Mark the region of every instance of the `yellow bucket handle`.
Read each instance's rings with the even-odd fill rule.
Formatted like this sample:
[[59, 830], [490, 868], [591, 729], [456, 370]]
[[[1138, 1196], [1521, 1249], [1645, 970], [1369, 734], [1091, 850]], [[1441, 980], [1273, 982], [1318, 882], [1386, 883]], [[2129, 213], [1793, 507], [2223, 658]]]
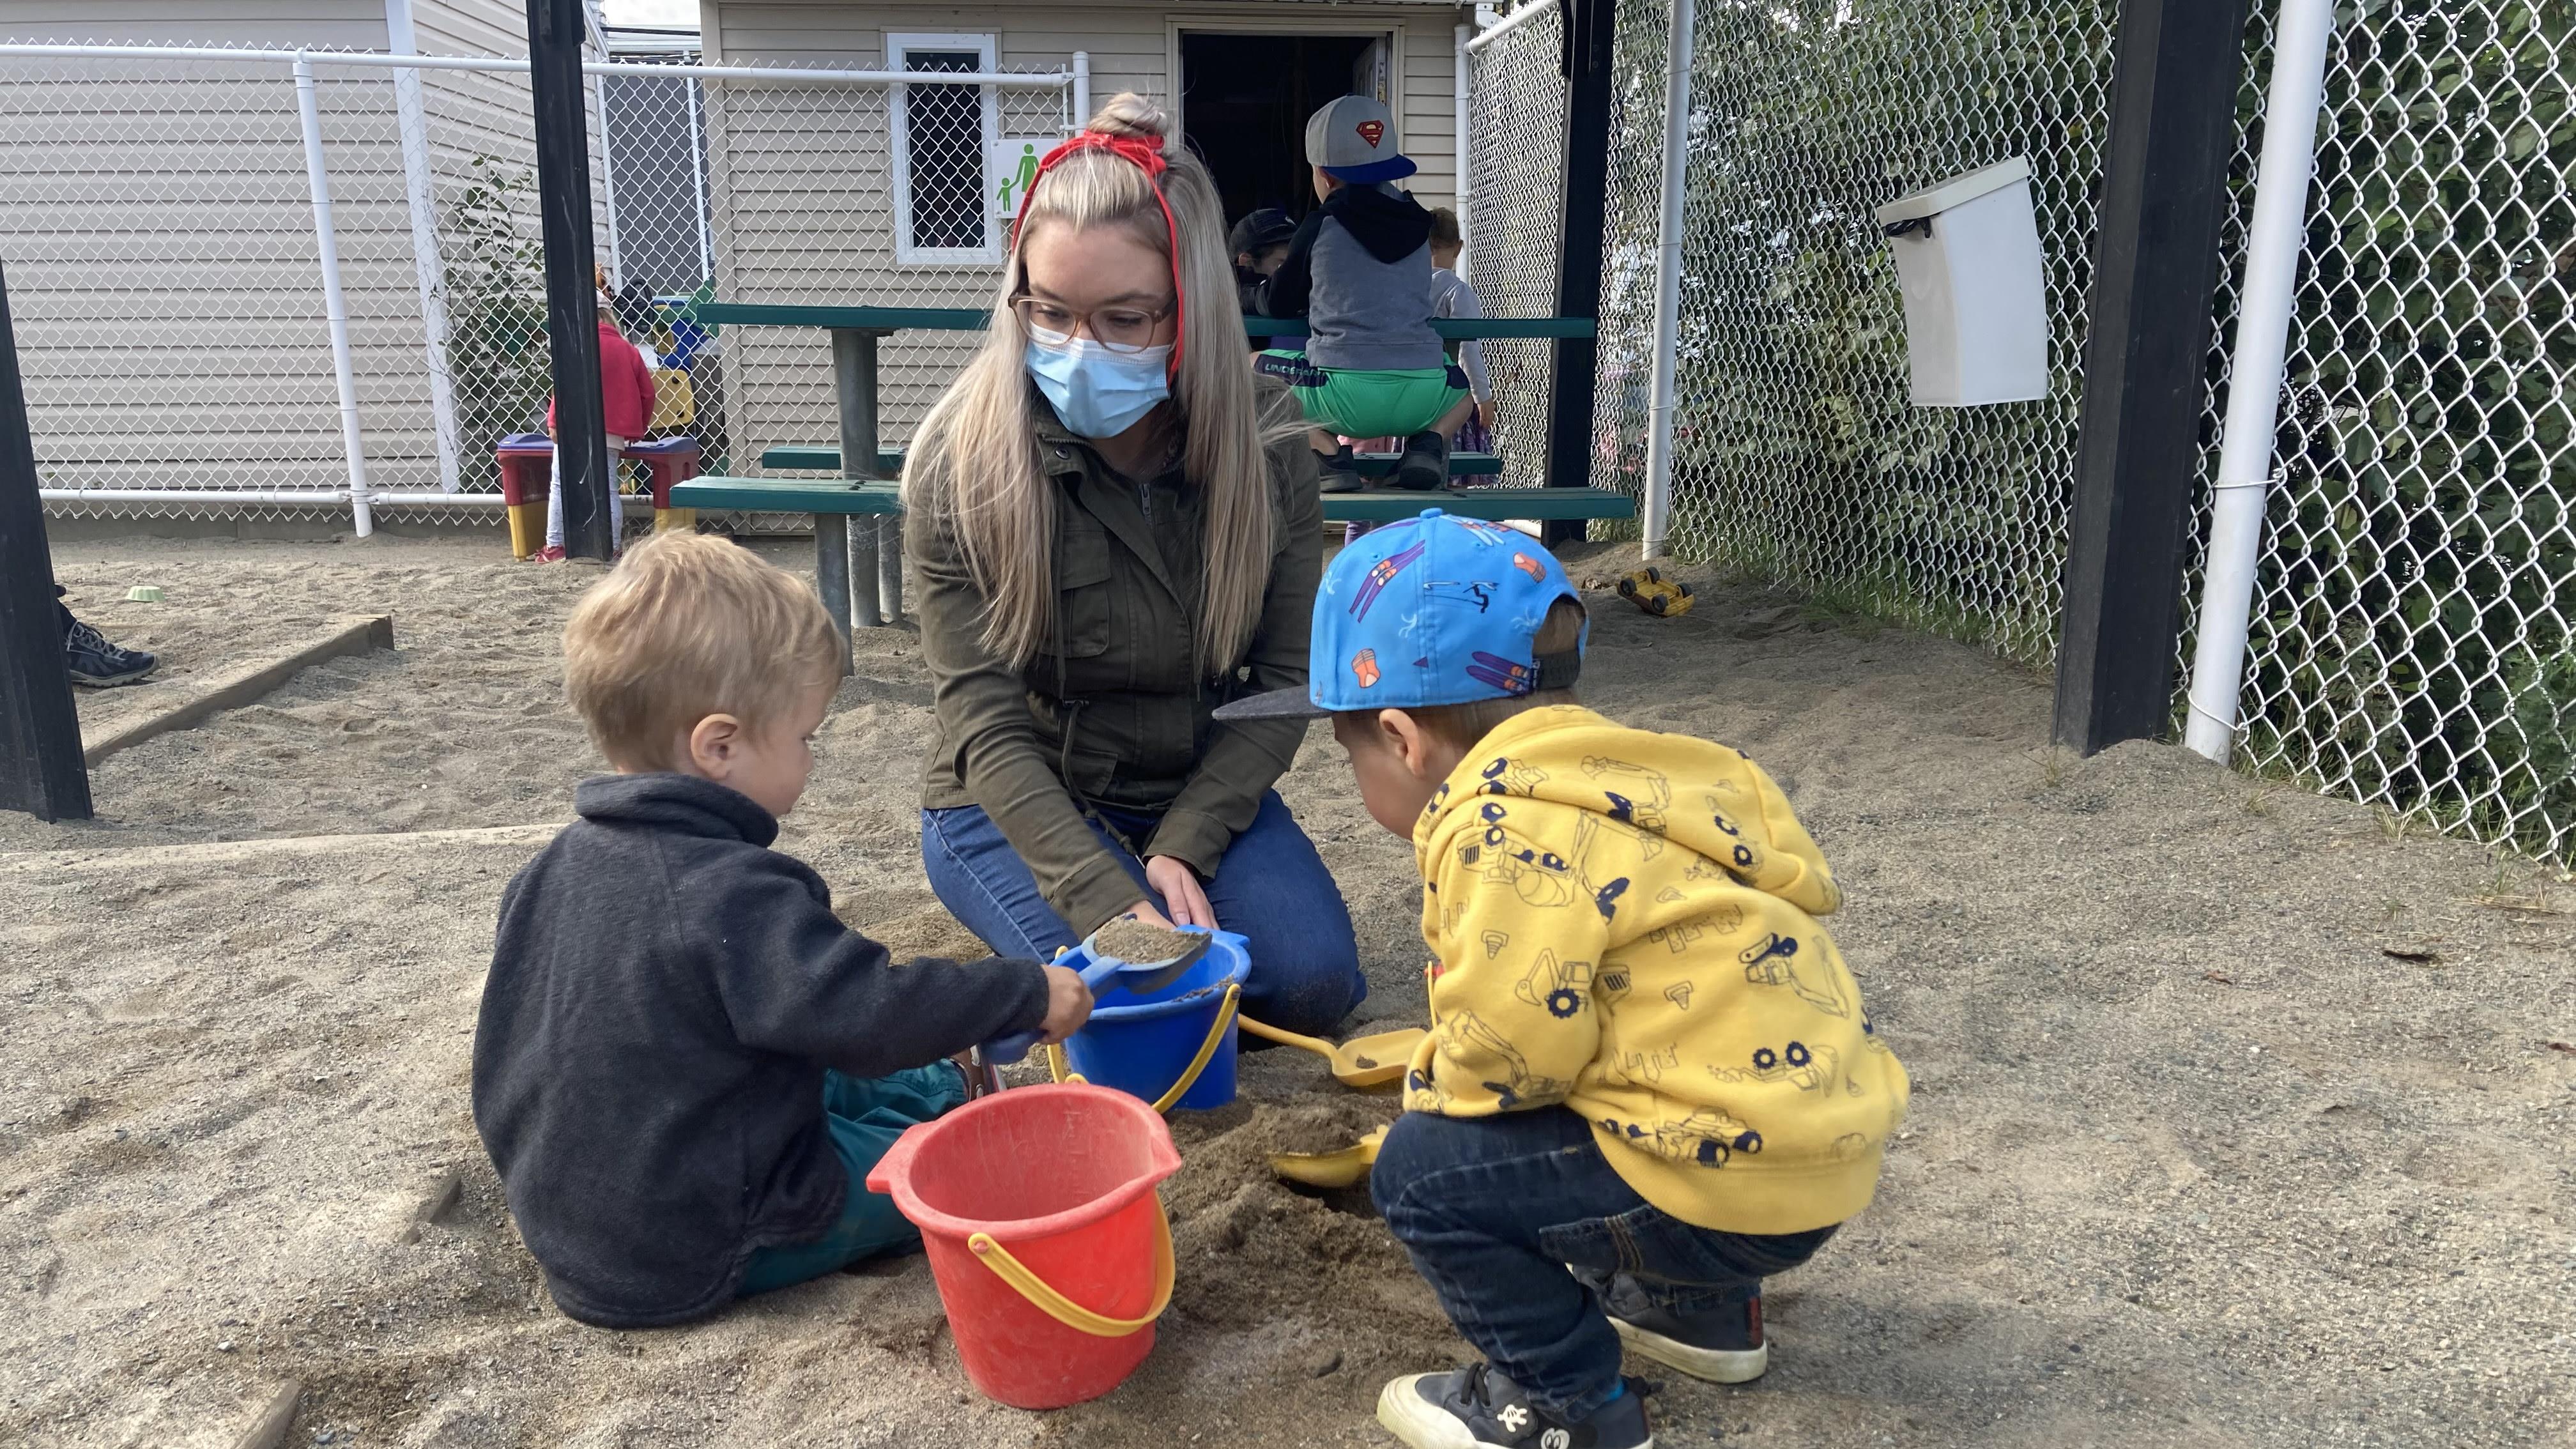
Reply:
[[[1158, 1114], [1168, 1112], [1195, 1083], [1213, 1057], [1228, 1028], [1234, 1024], [1241, 990], [1241, 983], [1230, 983], [1212, 1028], [1192, 1061], [1169, 1090], [1151, 1105]], [[1050, 1045], [1046, 1050], [1051, 1077], [1058, 1083], [1085, 1080], [1078, 1074], [1067, 1073], [1060, 1047]]]
[[1103, 1338], [1128, 1336], [1152, 1324], [1169, 1305], [1175, 1282], [1175, 1256], [1168, 1220], [1157, 1198], [1155, 1205], [1155, 1287], [1151, 1306], [1141, 1318], [1123, 1319], [1103, 1315], [1075, 1304], [1025, 1266], [988, 1234], [978, 1232], [969, 1238], [969, 1246], [991, 1270], [1035, 1306], [1069, 1328]]

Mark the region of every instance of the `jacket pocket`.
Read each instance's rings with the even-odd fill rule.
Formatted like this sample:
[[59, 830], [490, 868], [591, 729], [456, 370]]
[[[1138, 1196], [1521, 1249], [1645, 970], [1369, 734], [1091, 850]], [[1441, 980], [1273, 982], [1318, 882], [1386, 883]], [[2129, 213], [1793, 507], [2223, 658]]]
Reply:
[[1064, 547], [1071, 539], [1061, 540], [1055, 562], [1057, 612], [1053, 652], [1066, 658], [1094, 658], [1109, 651], [1114, 633], [1116, 580], [1106, 550], [1106, 537], [1095, 537], [1093, 547]]

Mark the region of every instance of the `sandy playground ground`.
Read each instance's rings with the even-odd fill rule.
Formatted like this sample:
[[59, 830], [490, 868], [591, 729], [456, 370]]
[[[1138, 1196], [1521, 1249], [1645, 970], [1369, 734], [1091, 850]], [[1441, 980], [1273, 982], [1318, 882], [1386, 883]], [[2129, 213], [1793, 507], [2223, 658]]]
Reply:
[[[100, 822], [59, 828], [0, 814], [0, 1444], [229, 1446], [283, 1379], [308, 1386], [290, 1445], [1279, 1445], [1388, 1444], [1369, 1416], [1382, 1380], [1466, 1357], [1378, 1222], [1268, 1178], [1263, 1146], [1384, 1115], [1295, 1052], [1250, 1057], [1236, 1107], [1174, 1123], [1189, 1165], [1165, 1192], [1177, 1222], [1181, 1284], [1146, 1368], [1108, 1399], [1047, 1416], [987, 1404], [956, 1368], [928, 1272], [917, 1258], [775, 1294], [687, 1330], [605, 1333], [556, 1313], [505, 1214], [467, 1111], [468, 1044], [498, 893], [594, 762], [560, 696], [555, 634], [589, 570], [514, 565], [486, 534], [431, 542], [66, 544], [57, 559], [78, 608], [115, 637], [164, 651], [172, 676], [222, 669], [342, 613], [394, 613], [399, 650], [321, 664], [258, 704], [118, 754], [95, 773]], [[1661, 1375], [1660, 1442], [1766, 1445], [2576, 1445], [2576, 888], [2372, 814], [2140, 744], [2080, 763], [2046, 752], [2047, 684], [1970, 649], [1801, 611], [1779, 598], [1714, 582], [1689, 617], [1655, 622], [1600, 594], [1587, 691], [1614, 716], [1739, 744], [1781, 777], [1848, 889], [1836, 931], [1917, 1091], [1875, 1207], [1768, 1295], [1774, 1368], [1758, 1386], [1721, 1390]], [[921, 881], [913, 787], [930, 694], [907, 629], [873, 632], [824, 732], [819, 776], [782, 840], [832, 880], [847, 918], [905, 947], [968, 949]], [[1320, 729], [1282, 788], [1345, 884], [1375, 987], [1364, 1017], [1421, 1020], [1410, 849], [1368, 823]], [[412, 1216], [451, 1172], [462, 1200], [426, 1226]], [[140, 691], [89, 699], [94, 714], [148, 704]], [[1605, 550], [1573, 572], [1608, 575], [1626, 554]], [[120, 602], [147, 581], [166, 603]]]

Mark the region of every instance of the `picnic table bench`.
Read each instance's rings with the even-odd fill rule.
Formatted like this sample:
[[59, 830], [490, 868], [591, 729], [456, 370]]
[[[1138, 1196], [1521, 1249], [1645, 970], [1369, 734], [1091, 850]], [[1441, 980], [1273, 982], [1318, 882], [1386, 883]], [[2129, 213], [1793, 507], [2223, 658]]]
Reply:
[[[847, 646], [848, 630], [900, 618], [902, 609], [901, 501], [891, 479], [900, 469], [900, 451], [883, 448], [880, 438], [877, 342], [902, 330], [982, 332], [992, 320], [988, 309], [846, 305], [756, 304], [707, 301], [692, 309], [696, 320], [717, 324], [819, 328], [831, 336], [840, 446], [804, 455], [818, 458], [827, 451], [843, 482], [706, 477], [672, 488], [673, 507], [747, 509], [809, 513], [814, 519], [818, 589]], [[1471, 490], [1512, 495], [1510, 511], [1472, 516], [1550, 519], [1630, 516], [1633, 501], [1605, 489], [1519, 489]], [[1438, 492], [1379, 490], [1326, 496], [1326, 517], [1385, 522], [1434, 505], [1462, 513], [1495, 505], [1465, 505], [1469, 490]], [[1596, 322], [1588, 318], [1434, 319], [1432, 325], [1444, 338], [1564, 338], [1594, 336]], [[1307, 335], [1304, 319], [1246, 317], [1246, 330], [1254, 337], [1287, 338]]]
[[[759, 456], [763, 469], [840, 472], [840, 452], [836, 447], [809, 445], [784, 445], [767, 448]], [[1451, 452], [1448, 473], [1453, 478], [1498, 476], [1502, 471], [1501, 459], [1493, 454], [1477, 452]], [[1390, 476], [1402, 460], [1399, 453], [1364, 452], [1355, 454], [1358, 472], [1364, 476]], [[879, 447], [879, 477], [899, 476], [905, 455], [902, 447]]]

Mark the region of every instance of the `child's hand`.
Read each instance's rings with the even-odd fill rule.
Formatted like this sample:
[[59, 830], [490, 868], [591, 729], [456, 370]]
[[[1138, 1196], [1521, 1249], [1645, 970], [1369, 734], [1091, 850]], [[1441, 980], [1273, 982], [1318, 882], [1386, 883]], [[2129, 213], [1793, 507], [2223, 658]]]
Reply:
[[1048, 988], [1048, 1009], [1039, 1030], [1040, 1041], [1050, 1045], [1062, 1042], [1086, 1022], [1094, 1004], [1092, 994], [1077, 972], [1056, 966], [1043, 966]]

